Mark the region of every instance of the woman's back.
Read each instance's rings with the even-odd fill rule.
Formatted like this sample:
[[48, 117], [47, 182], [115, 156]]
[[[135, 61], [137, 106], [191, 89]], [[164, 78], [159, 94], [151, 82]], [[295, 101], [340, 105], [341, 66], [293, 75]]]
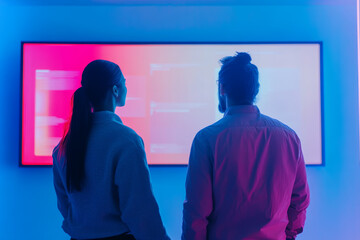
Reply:
[[[141, 239], [166, 239], [166, 235], [160, 218], [159, 211], [151, 190], [145, 154], [141, 138], [132, 130], [122, 124], [120, 118], [114, 113], [107, 111], [93, 113], [93, 123], [90, 133], [85, 162], [85, 176], [82, 191], [68, 194], [68, 198], [59, 202], [68, 202], [62, 208], [67, 209], [63, 224], [64, 231], [74, 238], [82, 239], [108, 237], [131, 231], [133, 235], [137, 236]], [[60, 159], [60, 164], [56, 162], [58, 151], [54, 150], [54, 171], [59, 171], [60, 179], [66, 179], [66, 168], [62, 166], [64, 159]]]

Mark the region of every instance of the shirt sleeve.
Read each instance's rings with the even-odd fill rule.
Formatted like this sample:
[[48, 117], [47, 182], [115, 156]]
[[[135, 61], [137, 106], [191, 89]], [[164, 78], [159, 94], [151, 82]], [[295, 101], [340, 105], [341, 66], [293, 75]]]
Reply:
[[58, 151], [55, 147], [53, 155], [53, 178], [54, 186], [57, 197], [57, 206], [60, 212], [64, 218], [67, 218], [68, 212], [69, 202], [67, 193], [65, 189], [64, 183], [59, 172], [60, 170], [58, 164], [58, 159], [57, 157]]
[[122, 151], [115, 174], [115, 183], [118, 187], [119, 201], [122, 221], [128, 226], [132, 235], [138, 240], [169, 240], [162, 222], [159, 211], [159, 208], [153, 194], [152, 190], [147, 162], [142, 140], [140, 139], [138, 142], [132, 143]]
[[307, 181], [305, 164], [302, 152], [300, 142], [299, 144], [299, 156], [297, 169], [295, 181], [294, 183], [290, 206], [288, 210], [288, 218], [289, 222], [286, 228], [286, 235], [287, 239], [295, 239], [297, 235], [302, 232], [304, 227], [306, 216], [306, 210], [309, 205], [310, 201], [310, 197], [309, 188]]
[[210, 153], [203, 138], [198, 134], [195, 138], [192, 145], [191, 150], [186, 181], [186, 197], [183, 210], [182, 240], [207, 240], [207, 232], [208, 218], [213, 210], [212, 185], [212, 167]]

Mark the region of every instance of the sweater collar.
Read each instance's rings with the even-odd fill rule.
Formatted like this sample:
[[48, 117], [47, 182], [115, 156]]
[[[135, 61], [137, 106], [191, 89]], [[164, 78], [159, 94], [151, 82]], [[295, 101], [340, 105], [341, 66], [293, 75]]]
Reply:
[[108, 122], [113, 121], [117, 122], [122, 123], [122, 122], [119, 116], [113, 112], [109, 111], [100, 111], [92, 113], [93, 117], [93, 121], [96, 122]]

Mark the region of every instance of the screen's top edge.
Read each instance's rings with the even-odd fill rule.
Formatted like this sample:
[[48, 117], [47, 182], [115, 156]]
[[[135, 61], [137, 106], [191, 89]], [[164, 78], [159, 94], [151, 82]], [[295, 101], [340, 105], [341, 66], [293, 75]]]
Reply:
[[291, 41], [286, 42], [276, 41], [267, 41], [261, 42], [253, 41], [235, 42], [237, 41], [231, 42], [225, 42], [227, 41], [221, 42], [199, 42], [183, 41], [175, 42], [177, 41], [171, 42], [139, 42], [135, 41], [125, 42], [37, 42], [25, 41], [20, 43], [23, 45], [41, 45], [45, 44], [54, 45], [73, 45], [83, 44], [94, 45], [98, 44], [111, 45], [150, 45], [150, 44], [155, 45], [160, 45], [167, 44], [171, 45], [176, 44], [182, 44], [186, 45], [189, 44], [210, 45], [227, 44], [225, 45], [238, 44], [292, 44], [322, 44], [322, 42], [320, 41], [306, 41], [308, 42], [295, 41], [291, 42]]

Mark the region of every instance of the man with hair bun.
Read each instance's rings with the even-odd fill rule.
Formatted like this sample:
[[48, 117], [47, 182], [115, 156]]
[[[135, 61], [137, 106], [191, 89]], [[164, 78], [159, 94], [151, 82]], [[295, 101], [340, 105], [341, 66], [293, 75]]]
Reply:
[[259, 90], [258, 71], [249, 54], [241, 52], [233, 56], [226, 57], [220, 60], [222, 66], [219, 72], [218, 88], [219, 98], [219, 111], [225, 114], [222, 119], [198, 132], [193, 141], [190, 156], [186, 184], [186, 198], [183, 211], [183, 227], [182, 240], [276, 240], [295, 239], [297, 235], [303, 231], [307, 209], [310, 199], [305, 167], [300, 141], [296, 133], [289, 127], [277, 120], [261, 114], [254, 102]]

